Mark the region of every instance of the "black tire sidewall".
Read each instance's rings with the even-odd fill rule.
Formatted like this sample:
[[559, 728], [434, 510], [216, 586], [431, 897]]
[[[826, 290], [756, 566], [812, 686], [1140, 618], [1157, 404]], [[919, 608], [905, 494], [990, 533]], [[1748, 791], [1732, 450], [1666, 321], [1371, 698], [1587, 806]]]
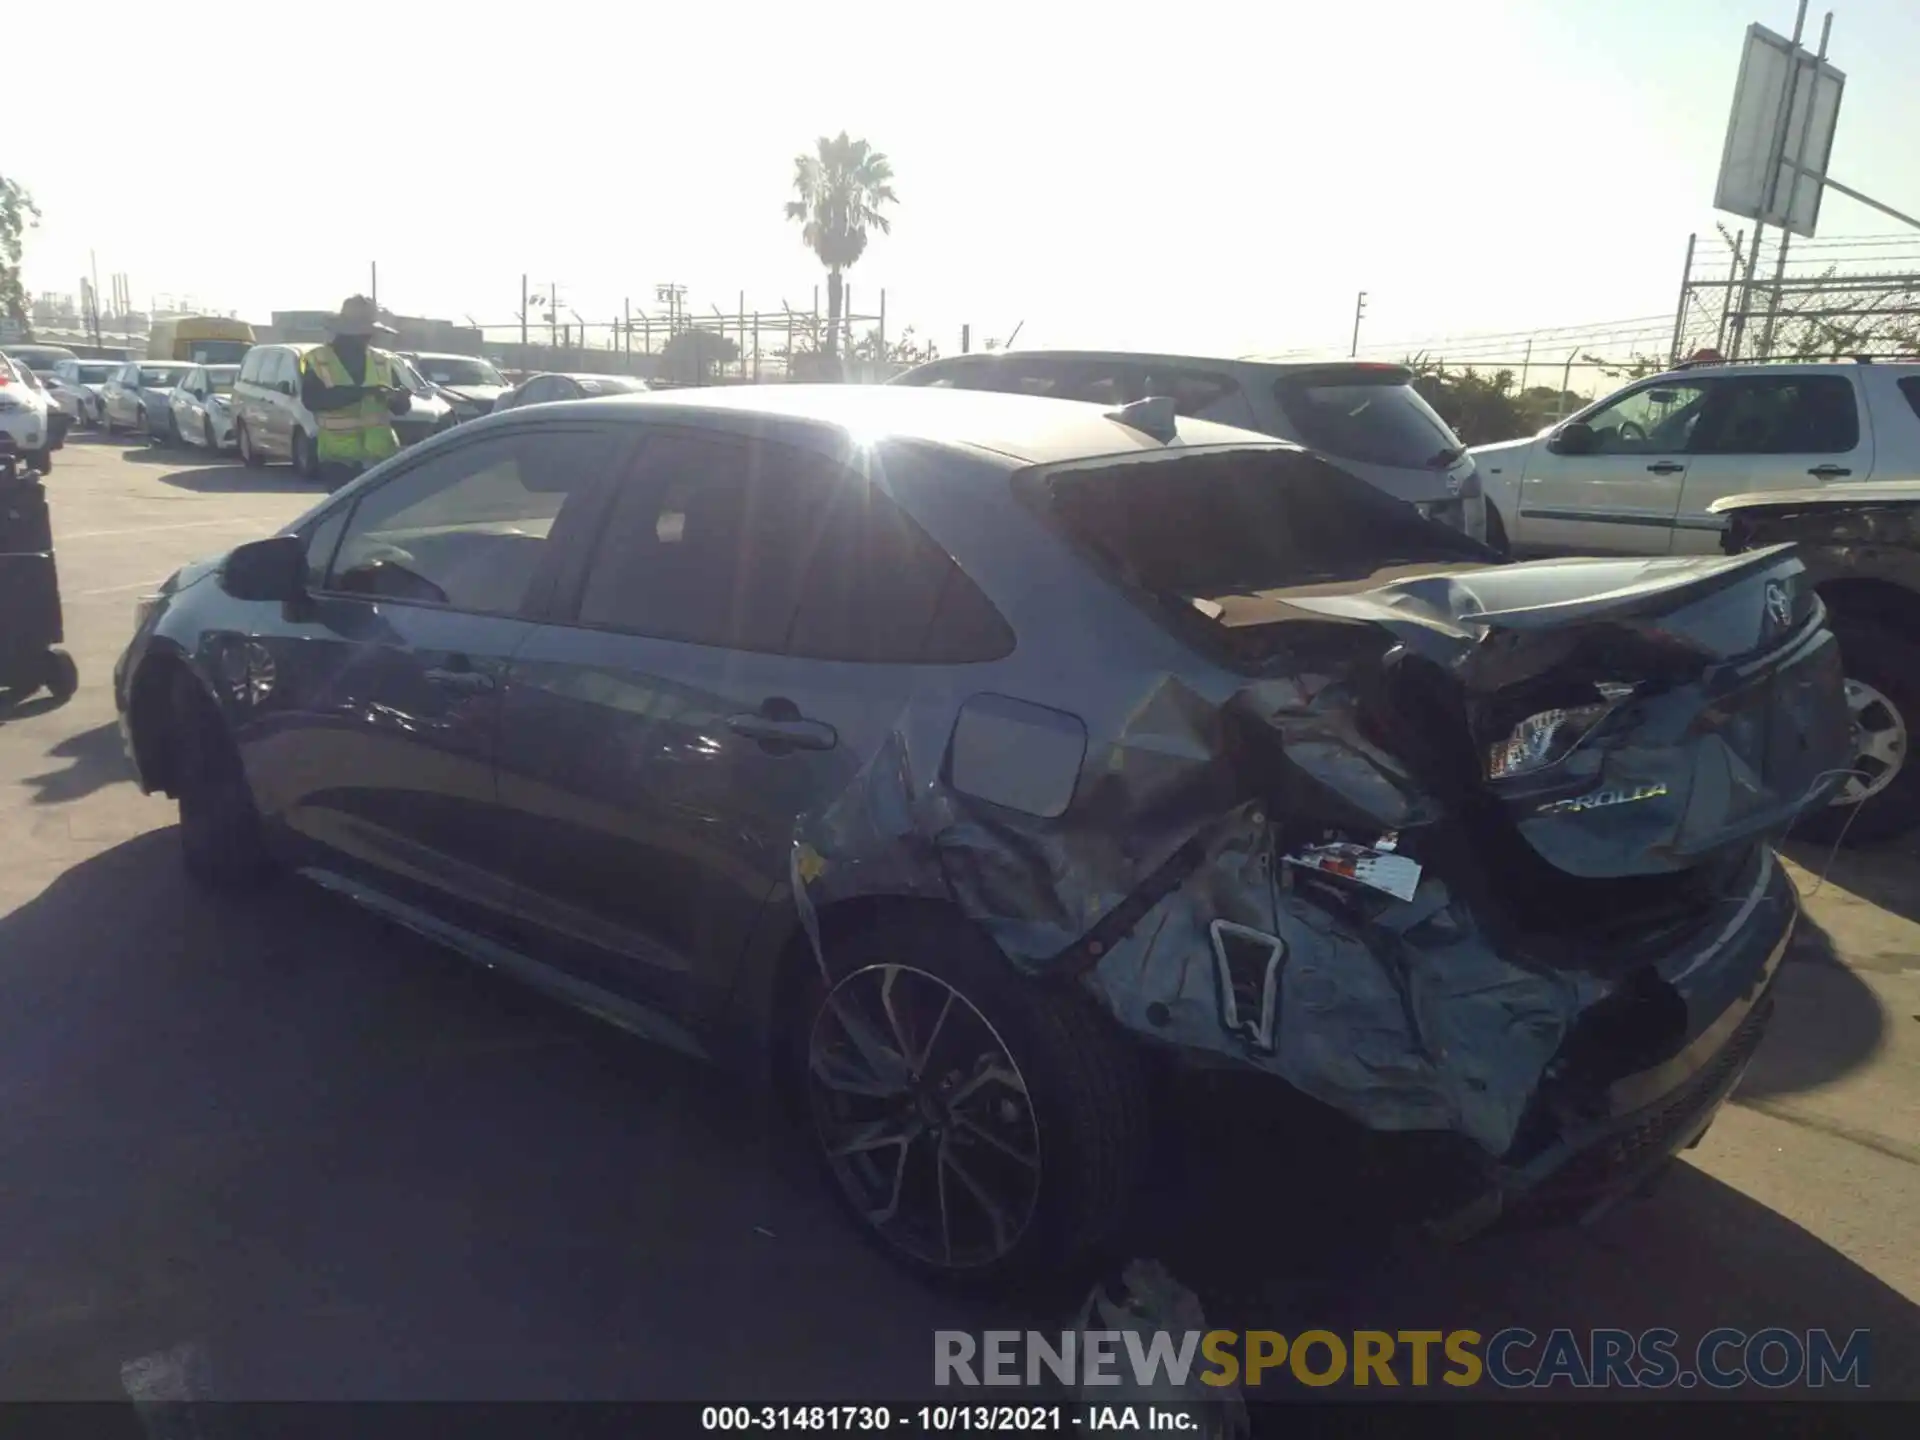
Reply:
[[1825, 806], [1804, 816], [1798, 832], [1807, 838], [1829, 841], [1844, 839], [1849, 845], [1871, 843], [1899, 836], [1920, 821], [1920, 767], [1911, 754], [1914, 726], [1920, 722], [1920, 646], [1906, 634], [1877, 620], [1837, 614], [1828, 622], [1840, 645], [1845, 675], [1870, 685], [1898, 710], [1908, 733], [1908, 750], [1898, 773], [1886, 787], [1858, 806]]
[[171, 728], [182, 851], [188, 873], [202, 882], [223, 889], [240, 888], [261, 878], [270, 867], [265, 848], [265, 832], [237, 753], [214, 704], [190, 674], [180, 670], [173, 679]]
[[[1143, 1092], [1130, 1044], [1084, 994], [1071, 988], [1019, 975], [985, 935], [962, 918], [888, 914], [830, 947], [827, 965], [836, 979], [871, 966], [898, 962], [934, 975], [963, 995], [1001, 1036], [1026, 1084], [1040, 1143], [1041, 1189], [1031, 1222], [1011, 1251], [989, 1264], [962, 1270], [948, 1269], [899, 1250], [860, 1214], [827, 1161], [814, 1118], [806, 1060], [807, 1040], [828, 988], [813, 957], [806, 958], [807, 977], [784, 1039], [786, 1073], [798, 1087], [797, 1118], [824, 1182], [866, 1240], [895, 1262], [934, 1283], [962, 1291], [987, 1292], [1061, 1283], [1069, 1291], [1092, 1275], [1106, 1258], [1105, 1247], [1131, 1200], [1133, 1186], [1103, 1183], [1095, 1177], [1112, 1167], [1087, 1163], [1095, 1128], [1115, 1126], [1143, 1133]], [[1100, 1114], [1086, 1076], [1066, 1072], [1090, 1046], [1120, 1083], [1112, 1087], [1120, 1114]], [[1061, 1044], [1062, 1026], [1071, 1030], [1079, 1044]], [[1089, 1223], [1108, 1214], [1115, 1224]]]

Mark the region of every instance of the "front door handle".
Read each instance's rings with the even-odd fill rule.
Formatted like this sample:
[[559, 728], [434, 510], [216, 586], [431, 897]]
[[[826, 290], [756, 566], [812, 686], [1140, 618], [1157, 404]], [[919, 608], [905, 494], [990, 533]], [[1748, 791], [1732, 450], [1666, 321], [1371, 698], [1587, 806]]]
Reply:
[[1686, 466], [1681, 463], [1670, 461], [1659, 461], [1646, 467], [1649, 472], [1661, 475], [1673, 474], [1684, 470]]
[[441, 688], [464, 693], [478, 693], [495, 689], [495, 681], [493, 676], [484, 672], [468, 669], [431, 668], [425, 671], [424, 676], [427, 682]]
[[761, 713], [746, 713], [729, 716], [726, 723], [732, 733], [748, 738], [777, 751], [790, 749], [829, 750], [837, 745], [837, 733], [831, 725], [797, 715], [792, 716]]
[[1812, 476], [1820, 478], [1836, 478], [1850, 476], [1852, 472], [1849, 468], [1835, 464], [1827, 463], [1810, 468], [1807, 473]]

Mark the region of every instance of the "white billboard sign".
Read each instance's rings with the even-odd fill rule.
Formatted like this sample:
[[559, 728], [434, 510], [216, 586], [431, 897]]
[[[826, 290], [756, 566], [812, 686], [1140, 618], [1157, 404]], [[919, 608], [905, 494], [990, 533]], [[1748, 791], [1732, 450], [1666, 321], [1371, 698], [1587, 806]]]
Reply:
[[[1749, 27], [1736, 86], [1714, 203], [1721, 210], [1808, 237], [1814, 235], [1845, 79], [1843, 72], [1757, 23]], [[1780, 156], [1769, 194], [1770, 162]]]

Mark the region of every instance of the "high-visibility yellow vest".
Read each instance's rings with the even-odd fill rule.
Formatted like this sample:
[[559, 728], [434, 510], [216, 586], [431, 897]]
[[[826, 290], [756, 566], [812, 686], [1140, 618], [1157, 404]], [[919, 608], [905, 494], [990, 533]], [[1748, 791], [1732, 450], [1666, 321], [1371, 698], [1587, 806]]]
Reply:
[[[387, 401], [379, 396], [368, 396], [344, 408], [315, 413], [319, 431], [316, 450], [321, 463], [356, 463], [369, 466], [396, 453], [400, 447]], [[316, 372], [322, 383], [330, 387], [360, 384], [393, 388], [397, 383], [389, 357], [383, 352], [368, 348], [364, 380], [357, 382], [328, 344], [306, 352], [302, 363]]]

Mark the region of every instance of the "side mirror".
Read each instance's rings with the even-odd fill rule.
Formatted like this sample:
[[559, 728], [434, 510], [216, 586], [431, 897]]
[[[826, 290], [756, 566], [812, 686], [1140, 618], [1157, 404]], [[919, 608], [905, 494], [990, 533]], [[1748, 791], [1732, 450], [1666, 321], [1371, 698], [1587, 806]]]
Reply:
[[1547, 448], [1552, 453], [1575, 456], [1593, 453], [1597, 443], [1596, 434], [1590, 426], [1581, 422], [1570, 422], [1553, 433], [1548, 442]]
[[296, 535], [280, 535], [241, 545], [229, 553], [222, 571], [222, 587], [236, 599], [288, 603], [304, 597], [306, 582], [306, 542]]

